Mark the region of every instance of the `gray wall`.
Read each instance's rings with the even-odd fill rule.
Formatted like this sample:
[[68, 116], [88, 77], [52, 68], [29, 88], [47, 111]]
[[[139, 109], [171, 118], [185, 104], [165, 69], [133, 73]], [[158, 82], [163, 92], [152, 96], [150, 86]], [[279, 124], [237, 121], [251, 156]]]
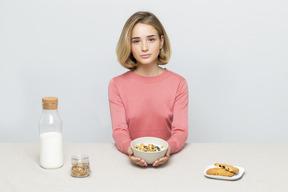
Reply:
[[165, 67], [183, 76], [188, 80], [190, 92], [189, 114], [190, 124], [189, 142], [288, 142], [288, 55], [288, 4], [286, 0], [246, 0], [236, 1], [226, 0], [216, 1], [212, 0], [184, 1], [157, 1], [153, 0], [139, 1], [132, 0], [118, 1], [76, 0], [72, 1], [54, 0], [45, 1], [31, 0], [0, 0], [0, 142], [38, 142], [38, 123], [42, 112], [41, 101], [42, 96], [59, 96], [59, 112], [63, 120], [64, 136], [65, 142], [113, 142], [112, 136], [109, 108], [107, 96], [107, 88], [110, 78], [127, 71], [118, 64], [115, 53], [115, 47], [124, 23], [130, 15], [139, 10], [147, 10], [156, 14], [165, 26], [171, 41], [173, 53], [171, 62]]

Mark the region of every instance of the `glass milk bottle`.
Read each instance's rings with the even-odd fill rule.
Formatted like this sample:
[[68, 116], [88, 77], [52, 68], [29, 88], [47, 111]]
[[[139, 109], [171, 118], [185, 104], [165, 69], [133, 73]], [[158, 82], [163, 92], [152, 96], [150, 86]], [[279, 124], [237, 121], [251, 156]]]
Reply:
[[58, 97], [43, 97], [42, 100], [43, 110], [40, 122], [40, 166], [46, 169], [52, 169], [61, 167], [63, 164], [64, 156], [63, 151], [62, 128], [62, 122], [58, 113], [57, 107], [58, 107]]

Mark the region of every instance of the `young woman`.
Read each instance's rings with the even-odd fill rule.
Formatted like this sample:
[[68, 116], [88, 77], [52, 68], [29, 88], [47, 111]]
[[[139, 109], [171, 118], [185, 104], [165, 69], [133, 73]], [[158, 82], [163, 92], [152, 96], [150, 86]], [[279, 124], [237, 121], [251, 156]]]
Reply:
[[169, 145], [166, 156], [155, 161], [152, 166], [158, 166], [167, 162], [170, 155], [179, 151], [184, 147], [188, 134], [188, 87], [185, 79], [179, 75], [159, 66], [167, 64], [170, 58], [171, 50], [169, 40], [166, 31], [156, 16], [149, 12], [135, 12], [127, 21], [124, 26], [117, 45], [116, 51], [119, 63], [130, 71], [112, 79], [109, 84], [109, 100], [113, 132], [113, 137], [117, 147], [122, 152], [128, 154], [132, 162], [141, 166], [148, 166], [144, 160], [134, 156], [130, 146], [131, 141], [139, 137], [146, 137], [148, 136], [161, 138], [167, 141]]

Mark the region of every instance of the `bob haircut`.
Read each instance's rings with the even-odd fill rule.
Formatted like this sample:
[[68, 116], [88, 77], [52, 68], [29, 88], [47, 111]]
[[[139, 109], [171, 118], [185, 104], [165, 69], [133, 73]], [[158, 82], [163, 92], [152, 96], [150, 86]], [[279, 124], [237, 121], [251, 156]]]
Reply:
[[118, 59], [118, 60], [122, 66], [126, 68], [131, 70], [135, 70], [137, 67], [137, 62], [135, 58], [133, 56], [131, 52], [132, 36], [132, 31], [135, 25], [139, 23], [146, 24], [150, 25], [154, 27], [158, 33], [160, 40], [162, 35], [164, 39], [164, 41], [163, 46], [159, 53], [157, 65], [163, 65], [167, 64], [171, 56], [171, 49], [169, 39], [167, 34], [163, 26], [157, 17], [153, 14], [149, 12], [145, 12], [141, 11], [133, 14], [126, 22], [124, 26], [116, 48], [116, 52]]

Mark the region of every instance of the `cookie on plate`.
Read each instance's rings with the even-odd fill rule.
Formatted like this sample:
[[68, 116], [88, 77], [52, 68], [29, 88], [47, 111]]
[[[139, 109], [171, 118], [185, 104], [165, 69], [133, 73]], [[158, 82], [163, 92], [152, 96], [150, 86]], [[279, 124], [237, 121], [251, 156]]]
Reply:
[[233, 173], [221, 168], [210, 168], [212, 169], [208, 169], [206, 172], [207, 175], [224, 176], [227, 177], [231, 177], [235, 174]]
[[213, 164], [217, 167], [223, 168], [224, 169], [232, 173], [236, 173], [239, 172], [239, 169], [231, 165], [217, 163]]

